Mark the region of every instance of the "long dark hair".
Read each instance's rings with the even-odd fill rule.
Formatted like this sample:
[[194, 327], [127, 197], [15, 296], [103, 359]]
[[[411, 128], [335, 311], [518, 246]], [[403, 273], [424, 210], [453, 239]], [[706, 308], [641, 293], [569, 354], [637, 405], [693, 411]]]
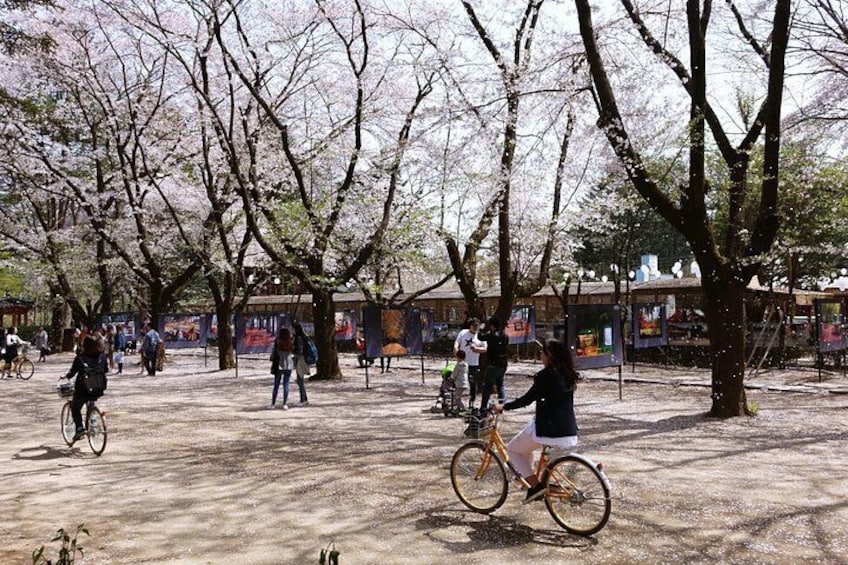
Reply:
[[98, 357], [104, 350], [103, 345], [99, 339], [92, 335], [88, 335], [83, 339], [82, 352], [86, 357]]
[[548, 339], [543, 344], [543, 348], [549, 358], [550, 362], [549, 366], [560, 376], [564, 379], [564, 383], [567, 388], [573, 388], [579, 379], [579, 375], [574, 368], [573, 361], [569, 349], [563, 342], [553, 339]]
[[275, 343], [275, 347], [280, 351], [291, 352], [293, 348], [292, 338], [290, 330], [287, 328], [281, 328], [278, 333]]

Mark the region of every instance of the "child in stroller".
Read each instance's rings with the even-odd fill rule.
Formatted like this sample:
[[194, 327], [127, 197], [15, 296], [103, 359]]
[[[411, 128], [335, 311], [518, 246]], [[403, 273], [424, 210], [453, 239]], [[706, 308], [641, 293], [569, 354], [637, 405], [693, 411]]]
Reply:
[[453, 416], [462, 416], [465, 411], [465, 404], [463, 397], [468, 389], [468, 370], [464, 351], [460, 350], [456, 353], [456, 362], [448, 365], [441, 371], [442, 381], [436, 403], [430, 410], [435, 413], [441, 411], [446, 417]]

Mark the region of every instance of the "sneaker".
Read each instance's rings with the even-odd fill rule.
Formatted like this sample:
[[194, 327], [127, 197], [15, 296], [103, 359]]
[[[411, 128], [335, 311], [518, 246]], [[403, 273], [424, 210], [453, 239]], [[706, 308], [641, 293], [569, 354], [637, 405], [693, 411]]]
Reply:
[[299, 402], [297, 406], [301, 407], [305, 407], [309, 405], [309, 401], [307, 399], [306, 401]]
[[528, 489], [527, 494], [524, 501], [525, 503], [537, 500], [544, 497], [546, 490], [544, 482], [539, 482], [534, 486]]
[[275, 404], [271, 404], [267, 406], [268, 411], [269, 410], [272, 410], [276, 408], [276, 406]]
[[283, 410], [288, 410], [289, 408], [290, 407], [286, 404], [283, 404], [282, 407]]
[[83, 436], [84, 438], [86, 433], [84, 429], [81, 429], [76, 431], [75, 435], [73, 436], [72, 443], [77, 441], [83, 438]]

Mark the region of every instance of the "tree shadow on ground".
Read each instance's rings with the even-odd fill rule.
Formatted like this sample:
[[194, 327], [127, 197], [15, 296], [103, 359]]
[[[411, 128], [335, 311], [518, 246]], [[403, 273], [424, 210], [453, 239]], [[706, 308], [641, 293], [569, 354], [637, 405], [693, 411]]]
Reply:
[[518, 522], [512, 518], [459, 511], [441, 510], [432, 511], [416, 521], [416, 528], [426, 531], [426, 535], [455, 553], [472, 553], [485, 549], [515, 547], [531, 544], [549, 545], [559, 548], [569, 547], [583, 551], [598, 544], [596, 539], [573, 535], [559, 529], [537, 529]]

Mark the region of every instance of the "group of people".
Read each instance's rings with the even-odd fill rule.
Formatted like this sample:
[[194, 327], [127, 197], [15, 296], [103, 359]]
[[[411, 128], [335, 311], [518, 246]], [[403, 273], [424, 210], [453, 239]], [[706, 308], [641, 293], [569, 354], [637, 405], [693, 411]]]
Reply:
[[[110, 324], [91, 330], [86, 325], [76, 329], [74, 333], [77, 355], [83, 352], [85, 339], [90, 336], [99, 343], [107, 360], [109, 370], [116, 374], [122, 374], [125, 358], [130, 345], [130, 341], [127, 336], [123, 324]], [[159, 333], [151, 323], [145, 322], [141, 329], [139, 350], [142, 357], [142, 371], [146, 371], [149, 376], [155, 376], [157, 370], [161, 370], [161, 345], [162, 340]]]
[[[507, 445], [510, 461], [530, 486], [524, 501], [540, 499], [546, 490], [533, 471], [533, 452], [545, 445], [568, 449], [575, 447], [578, 442], [578, 430], [573, 404], [575, 388], [578, 378], [569, 349], [562, 341], [548, 340], [541, 344], [539, 355], [543, 368], [534, 375], [532, 386], [520, 397], [507, 402], [504, 384], [508, 355], [508, 341], [497, 318], [488, 318], [482, 329], [477, 319], [471, 318], [455, 340], [454, 347], [456, 361], [453, 376], [456, 387], [458, 408], [465, 409], [464, 397], [467, 390], [470, 395], [470, 406], [473, 407], [478, 391], [481, 395], [481, 409], [486, 410], [489, 406], [489, 397], [494, 390], [498, 395], [497, 402], [490, 409], [495, 412], [518, 409], [535, 403], [535, 415]], [[485, 352], [487, 359], [485, 373], [480, 376], [480, 356]]]
[[[491, 317], [482, 326], [473, 317], [458, 335], [454, 344], [456, 363], [452, 375], [456, 384], [459, 408], [465, 409], [465, 394], [469, 393], [469, 406], [473, 408], [479, 392], [482, 410], [488, 409], [491, 392], [497, 393], [497, 402], [490, 407], [495, 412], [518, 409], [535, 403], [535, 415], [507, 445], [510, 460], [531, 487], [527, 493], [525, 501], [536, 500], [544, 494], [544, 484], [539, 482], [533, 471], [533, 452], [544, 445], [556, 446], [567, 449], [578, 445], [578, 430], [573, 404], [575, 388], [578, 378], [568, 347], [560, 341], [548, 340], [541, 344], [540, 355], [543, 368], [534, 375], [533, 384], [522, 396], [506, 403], [504, 381], [508, 357], [508, 340], [498, 319]], [[299, 406], [309, 405], [305, 382], [310, 370], [305, 355], [309, 342], [301, 324], [294, 322], [290, 328], [281, 328], [274, 342], [270, 359], [274, 380], [269, 410], [277, 407], [280, 384], [283, 390], [282, 409], [288, 409], [290, 376], [294, 370], [299, 391]], [[107, 350], [106, 341], [94, 335], [86, 335], [82, 340], [80, 349], [65, 379], [81, 375], [92, 366], [100, 366], [105, 373], [109, 371], [108, 349], [115, 352], [114, 360], [120, 374], [126, 345], [123, 327], [118, 325]], [[149, 324], [144, 324], [141, 351], [148, 374], [155, 375], [157, 350], [161, 341], [157, 331]], [[76, 429], [75, 441], [85, 434], [80, 409], [90, 398], [83, 387], [77, 386], [71, 406]], [[16, 328], [11, 328], [5, 342], [7, 351], [16, 341]], [[486, 354], [486, 371], [481, 375], [480, 354]]]
[[[476, 318], [470, 318], [457, 336], [454, 343], [455, 365], [453, 377], [456, 387], [456, 402], [461, 411], [466, 409], [465, 397], [468, 393], [470, 402], [469, 407], [473, 408], [479, 391], [481, 397], [480, 409], [489, 408], [489, 400], [492, 392], [496, 391], [500, 402], [505, 401], [504, 377], [507, 369], [508, 357], [508, 339], [503, 331], [502, 323], [495, 317], [490, 317], [482, 327]], [[487, 362], [484, 374], [480, 372], [480, 355], [485, 353]]]
[[[103, 391], [93, 392], [81, 384], [79, 379], [98, 372], [106, 383], [106, 377], [111, 371], [117, 374], [123, 373], [124, 357], [128, 344], [123, 325], [119, 324], [115, 326], [111, 325], [89, 332], [87, 328], [79, 328], [76, 335], [78, 346], [77, 353], [68, 372], [63, 378], [68, 379], [76, 377], [77, 381], [71, 403], [71, 412], [75, 427], [74, 442], [85, 436], [85, 428], [82, 418], [81, 410], [86, 403], [98, 399]], [[155, 375], [158, 349], [161, 341], [158, 332], [149, 323], [145, 323], [142, 329], [142, 345], [141, 349], [144, 366], [150, 376]]]
[[280, 385], [282, 382], [283, 390], [282, 409], [286, 411], [289, 407], [288, 403], [290, 379], [293, 369], [296, 374], [296, 380], [299, 391], [299, 402], [296, 406], [308, 406], [308, 401], [305, 380], [310, 373], [309, 365], [306, 360], [305, 353], [309, 344], [308, 339], [300, 323], [294, 322], [290, 329], [286, 327], [280, 329], [273, 345], [271, 356], [271, 372], [274, 377], [271, 401], [267, 409], [276, 409]]

